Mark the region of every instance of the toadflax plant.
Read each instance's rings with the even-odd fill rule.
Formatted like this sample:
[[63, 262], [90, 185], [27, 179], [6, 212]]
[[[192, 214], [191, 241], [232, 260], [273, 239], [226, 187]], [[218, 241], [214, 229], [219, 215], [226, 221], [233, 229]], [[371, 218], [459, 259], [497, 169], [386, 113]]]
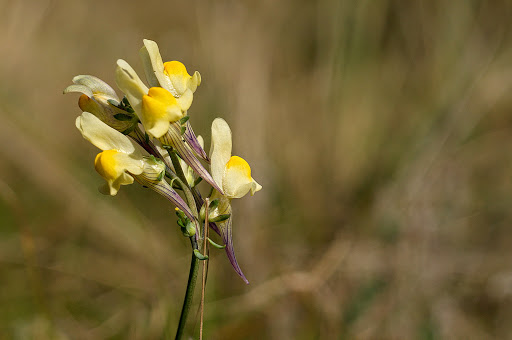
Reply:
[[[135, 181], [163, 196], [174, 205], [182, 233], [191, 240], [192, 254], [190, 274], [176, 338], [181, 338], [191, 303], [200, 261], [208, 258], [201, 246], [207, 240], [214, 246], [225, 249], [228, 258], [234, 269], [243, 280], [248, 283], [236, 260], [232, 239], [232, 199], [241, 198], [248, 193], [252, 195], [262, 188], [252, 177], [250, 166], [243, 158], [231, 155], [232, 149], [231, 131], [226, 121], [218, 117], [212, 122], [211, 146], [209, 155], [204, 151], [202, 136], [196, 136], [189, 121], [188, 111], [192, 103], [194, 94], [201, 81], [201, 76], [197, 71], [191, 76], [182, 63], [177, 61], [163, 62], [156, 42], [146, 39], [140, 52], [148, 87], [139, 77], [132, 67], [124, 60], [118, 60], [115, 74], [117, 85], [124, 95], [121, 99], [109, 85], [94, 76], [80, 75], [73, 78], [73, 84], [64, 89], [64, 93], [76, 92], [81, 93], [78, 104], [83, 113], [76, 120], [76, 126], [84, 138], [101, 150], [94, 160], [95, 169], [107, 182], [99, 189], [102, 194], [115, 196], [122, 185], [131, 184]], [[207, 226], [223, 237], [224, 246], [219, 246], [208, 238]], [[202, 195], [196, 186], [202, 179], [210, 185], [209, 196]]]

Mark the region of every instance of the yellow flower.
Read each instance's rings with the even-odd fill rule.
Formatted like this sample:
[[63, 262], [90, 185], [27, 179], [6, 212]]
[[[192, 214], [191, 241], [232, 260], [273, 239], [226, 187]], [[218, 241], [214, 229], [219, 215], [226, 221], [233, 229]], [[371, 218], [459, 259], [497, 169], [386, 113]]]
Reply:
[[231, 131], [228, 124], [222, 118], [216, 118], [212, 123], [211, 146], [210, 152], [211, 166], [211, 173], [214, 180], [223, 191], [223, 194], [215, 190], [210, 197], [211, 201], [218, 200], [218, 204], [209, 217], [213, 219], [221, 215], [225, 215], [230, 216], [225, 220], [215, 223], [218, 231], [222, 237], [226, 246], [226, 252], [229, 260], [235, 270], [246, 283], [249, 283], [237, 262], [234, 251], [232, 236], [232, 217], [231, 200], [235, 198], [240, 198], [244, 196], [250, 191], [251, 195], [263, 188], [252, 178], [250, 166], [243, 158], [236, 156], [231, 156], [232, 146], [232, 138]]
[[163, 62], [159, 50], [157, 43], [151, 40], [144, 39], [144, 47], [140, 50], [140, 54], [144, 67], [147, 79], [151, 86], [158, 86], [166, 89], [176, 98], [183, 111], [187, 111], [190, 107], [193, 99], [193, 94], [201, 82], [201, 75], [196, 71], [192, 76], [187, 72], [186, 68], [181, 62], [177, 61]]
[[119, 87], [125, 94], [132, 107], [138, 116], [146, 131], [152, 137], [159, 138], [166, 134], [169, 128], [170, 124], [180, 119], [185, 115], [184, 111], [174, 96], [167, 90], [161, 87], [152, 87], [148, 89], [138, 76], [131, 66], [125, 60], [117, 60], [116, 82]]
[[100, 187], [100, 192], [111, 195], [116, 195], [121, 185], [133, 184], [134, 180], [133, 175], [140, 175], [144, 169], [144, 164], [142, 152], [139, 146], [124, 135], [118, 131], [108, 126], [95, 116], [87, 111], [76, 119], [76, 126], [82, 134], [84, 138], [103, 151], [96, 156], [95, 163], [95, 167], [97, 171], [107, 182], [105, 186]]
[[249, 165], [243, 158], [236, 156], [231, 156], [232, 142], [231, 131], [228, 124], [222, 118], [216, 118], [212, 124], [212, 144], [210, 152], [211, 164], [211, 173], [213, 178], [218, 185], [224, 192], [224, 196], [230, 199], [243, 197], [249, 192], [253, 195], [262, 188], [251, 176], [251, 170]]

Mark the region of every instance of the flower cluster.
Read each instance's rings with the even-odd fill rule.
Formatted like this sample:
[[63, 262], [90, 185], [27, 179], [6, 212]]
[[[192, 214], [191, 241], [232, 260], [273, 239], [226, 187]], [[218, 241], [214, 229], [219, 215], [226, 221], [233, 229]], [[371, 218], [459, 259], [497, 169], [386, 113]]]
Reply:
[[[199, 251], [198, 245], [204, 236], [200, 231], [206, 216], [210, 227], [223, 238], [227, 255], [236, 272], [247, 282], [235, 258], [232, 241], [232, 217], [231, 200], [259, 191], [262, 187], [252, 178], [250, 166], [243, 158], [231, 155], [232, 147], [231, 129], [223, 118], [216, 118], [212, 124], [211, 146], [209, 155], [204, 151], [202, 136], [196, 136], [189, 121], [188, 111], [191, 106], [196, 89], [201, 83], [201, 76], [197, 71], [191, 76], [182, 63], [177, 61], [163, 62], [157, 44], [150, 40], [145, 40], [140, 52], [148, 87], [126, 61], [118, 59], [115, 77], [117, 85], [124, 95], [121, 100], [109, 85], [94, 76], [80, 75], [73, 78], [73, 84], [64, 89], [64, 93], [75, 92], [81, 93], [78, 104], [83, 113], [76, 119], [76, 126], [86, 140], [102, 150], [94, 160], [95, 169], [107, 182], [99, 189], [102, 193], [114, 196], [120, 190], [120, 186], [131, 184], [135, 181], [157, 192], [175, 205], [183, 233], [191, 239], [195, 252]], [[208, 200], [204, 200], [196, 185], [203, 179], [211, 186]], [[205, 202], [211, 202], [206, 208]]]

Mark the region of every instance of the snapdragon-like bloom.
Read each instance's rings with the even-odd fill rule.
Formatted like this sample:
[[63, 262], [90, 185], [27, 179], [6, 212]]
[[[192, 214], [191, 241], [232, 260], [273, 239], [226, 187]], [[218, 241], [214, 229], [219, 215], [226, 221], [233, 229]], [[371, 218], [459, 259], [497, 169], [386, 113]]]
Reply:
[[212, 176], [216, 182], [222, 189], [226, 198], [230, 199], [243, 197], [249, 192], [253, 195], [262, 188], [251, 176], [251, 170], [249, 165], [243, 158], [236, 156], [231, 156], [232, 144], [232, 137], [230, 128], [226, 121], [220, 118], [216, 118], [212, 124], [212, 143], [210, 152], [211, 164], [211, 170]]
[[86, 140], [87, 140], [103, 151], [96, 156], [94, 163], [96, 171], [105, 179], [106, 184], [100, 188], [100, 192], [112, 196], [116, 195], [122, 185], [132, 184], [135, 180], [145, 186], [149, 187], [169, 200], [179, 208], [192, 220], [195, 220], [190, 209], [184, 201], [164, 179], [165, 166], [163, 162], [151, 156], [144, 156], [144, 152], [140, 146], [116, 130], [108, 126], [91, 113], [87, 112], [83, 112], [76, 120], [76, 126]]
[[171, 123], [178, 121], [185, 115], [183, 111], [173, 95], [168, 91], [161, 87], [153, 87], [148, 89], [130, 65], [125, 61], [121, 59], [117, 61], [116, 76], [116, 82], [119, 87], [125, 94], [132, 107], [138, 116], [146, 131], [152, 137], [159, 138], [166, 134], [169, 129]]
[[178, 61], [163, 62], [157, 43], [151, 40], [144, 39], [144, 46], [140, 51], [140, 55], [143, 63], [146, 76], [150, 85], [154, 87], [158, 86], [166, 89], [176, 98], [181, 108], [186, 111], [190, 108], [193, 98], [193, 94], [202, 81], [199, 72], [195, 71], [192, 77], [187, 71], [185, 65]]
[[226, 245], [226, 252], [229, 259], [235, 270], [246, 283], [248, 282], [240, 268], [235, 257], [232, 239], [232, 217], [231, 200], [235, 198], [241, 198], [250, 192], [252, 195], [263, 188], [251, 177], [251, 170], [249, 165], [243, 158], [231, 155], [232, 149], [232, 137], [230, 128], [226, 121], [220, 118], [216, 118], [212, 124], [212, 143], [210, 151], [211, 165], [211, 172], [214, 179], [223, 190], [223, 193], [215, 191], [211, 197], [212, 200], [219, 199], [218, 205], [211, 213], [210, 218], [213, 219], [221, 215], [229, 215], [229, 218], [216, 224], [218, 231], [221, 235]]
[[139, 146], [133, 142], [124, 135], [105, 124], [95, 116], [89, 112], [85, 112], [76, 119], [76, 126], [82, 134], [84, 138], [103, 151], [95, 157], [95, 167], [97, 171], [106, 181], [106, 185], [100, 188], [100, 191], [105, 194], [116, 195], [121, 185], [132, 184], [134, 180], [133, 176], [142, 174], [144, 167], [143, 156]]
[[[190, 108], [193, 100], [193, 95], [197, 88], [201, 83], [201, 77], [199, 72], [196, 70], [192, 76], [187, 72], [185, 65], [178, 61], [163, 62], [157, 43], [151, 40], [144, 39], [144, 46], [140, 49], [140, 54], [148, 83], [153, 87], [161, 87], [165, 89], [174, 96], [181, 109], [185, 112]], [[198, 143], [195, 135], [189, 122], [186, 122], [186, 130], [183, 136], [188, 145], [192, 148], [197, 155], [206, 161], [210, 161], [204, 150]]]

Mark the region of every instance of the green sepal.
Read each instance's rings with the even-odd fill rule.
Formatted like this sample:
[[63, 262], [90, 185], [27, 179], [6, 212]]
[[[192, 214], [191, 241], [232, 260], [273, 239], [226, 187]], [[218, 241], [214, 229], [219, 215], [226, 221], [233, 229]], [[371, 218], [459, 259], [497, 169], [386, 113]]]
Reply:
[[113, 116], [116, 120], [121, 121], [131, 121], [133, 118], [133, 116], [126, 114], [122, 113], [118, 113]]
[[186, 227], [182, 220], [180, 218], [179, 220], [178, 218], [177, 223], [181, 228], [185, 229]]
[[188, 238], [192, 236], [192, 235], [189, 234], [186, 228], [182, 227], [181, 229], [183, 236]]
[[178, 217], [179, 218], [186, 221], [187, 219], [187, 218], [183, 211], [179, 209], [175, 209], [175, 212]]
[[163, 179], [165, 175], [165, 171], [162, 171], [157, 178], [157, 179], [159, 182]]
[[115, 107], [119, 107], [120, 103], [113, 99], [108, 99], [107, 102], [111, 105]]
[[209, 221], [210, 222], [221, 222], [226, 220], [230, 218], [231, 214], [221, 214], [214, 218]]
[[186, 131], [186, 126], [182, 126], [181, 129], [181, 131], [180, 132], [182, 136]]
[[194, 249], [194, 251], [193, 251], [195, 256], [200, 260], [207, 260], [209, 256], [201, 254], [198, 249]]
[[219, 199], [214, 199], [214, 200], [210, 202], [209, 207], [210, 210], [212, 210], [216, 208], [219, 204]]
[[122, 100], [118, 107], [130, 113], [134, 113], [134, 111], [131, 105], [125, 95]]
[[225, 245], [220, 245], [216, 243], [209, 238], [207, 238], [207, 239], [211, 245], [215, 247], [216, 248], [221, 249], [223, 249], [227, 246]]
[[188, 116], [185, 116], [179, 120], [180, 124], [182, 125], [186, 123], [190, 118], [190, 116], [186, 115]]

